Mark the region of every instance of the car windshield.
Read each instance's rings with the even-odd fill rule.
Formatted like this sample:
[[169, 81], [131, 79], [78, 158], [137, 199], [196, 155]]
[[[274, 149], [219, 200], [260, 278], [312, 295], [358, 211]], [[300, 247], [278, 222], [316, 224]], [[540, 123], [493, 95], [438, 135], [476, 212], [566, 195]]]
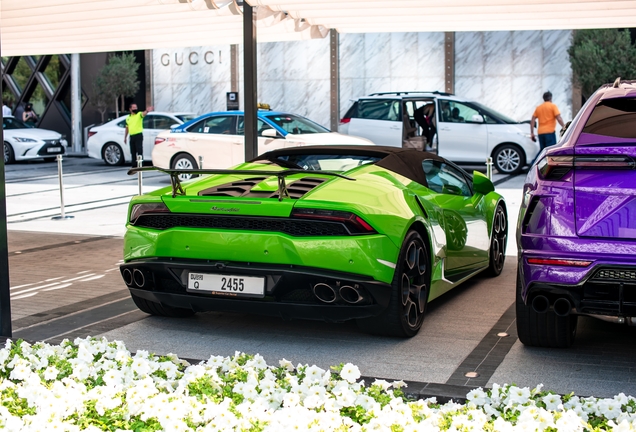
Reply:
[[185, 123], [186, 122], [194, 119], [198, 116], [191, 114], [176, 114], [178, 115], [174, 115], [183, 122]]
[[477, 107], [487, 115], [508, 124], [518, 124], [519, 122], [515, 120], [489, 108], [477, 102], [471, 102], [471, 104]]
[[373, 156], [320, 154], [294, 154], [290, 155], [279, 155], [270, 161], [287, 168], [299, 168], [312, 171], [316, 170], [337, 171], [347, 171], [358, 166], [378, 162], [382, 158]]
[[7, 118], [3, 118], [3, 129], [28, 129], [29, 127], [19, 120], [11, 117], [5, 117]]
[[278, 115], [273, 114], [264, 116], [268, 121], [273, 123], [288, 133], [297, 134], [329, 133], [329, 130], [310, 120], [299, 116], [288, 114], [280, 114]]

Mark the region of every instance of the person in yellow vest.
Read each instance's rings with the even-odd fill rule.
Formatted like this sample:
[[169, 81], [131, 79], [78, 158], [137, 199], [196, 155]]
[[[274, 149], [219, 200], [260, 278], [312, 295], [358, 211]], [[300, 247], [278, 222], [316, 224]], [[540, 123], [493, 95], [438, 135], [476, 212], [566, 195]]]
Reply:
[[139, 112], [137, 105], [134, 103], [129, 106], [130, 113], [126, 118], [126, 122], [124, 140], [124, 144], [128, 136], [130, 136], [130, 151], [132, 159], [132, 166], [133, 168], [137, 166], [137, 155], [141, 155], [143, 158], [143, 119], [149, 112], [153, 111], [153, 107], [148, 107], [144, 112]]
[[531, 131], [531, 140], [536, 141], [534, 130], [535, 120], [539, 120], [538, 135], [541, 151], [545, 148], [556, 144], [556, 136], [555, 132], [557, 120], [563, 129], [564, 125], [564, 122], [556, 105], [552, 101], [552, 93], [548, 91], [543, 94], [544, 103], [538, 106], [533, 113], [530, 125]]

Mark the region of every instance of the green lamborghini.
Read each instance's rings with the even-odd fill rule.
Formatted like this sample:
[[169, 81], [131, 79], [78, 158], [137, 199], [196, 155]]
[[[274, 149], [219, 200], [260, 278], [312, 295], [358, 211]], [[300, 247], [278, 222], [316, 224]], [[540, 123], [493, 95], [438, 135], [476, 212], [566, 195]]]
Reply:
[[[233, 311], [329, 321], [356, 320], [362, 330], [376, 334], [411, 337], [421, 328], [428, 302], [484, 270], [496, 277], [503, 269], [507, 236], [507, 205], [486, 176], [476, 171], [472, 176], [443, 158], [416, 150], [374, 146], [307, 146], [274, 150], [229, 170], [161, 170], [170, 176], [171, 186], [131, 199], [121, 273], [136, 305], [146, 313], [163, 316], [188, 316], [200, 311]], [[186, 182], [179, 178], [184, 174], [200, 176]], [[129, 173], [155, 169], [149, 167], [132, 169]]]

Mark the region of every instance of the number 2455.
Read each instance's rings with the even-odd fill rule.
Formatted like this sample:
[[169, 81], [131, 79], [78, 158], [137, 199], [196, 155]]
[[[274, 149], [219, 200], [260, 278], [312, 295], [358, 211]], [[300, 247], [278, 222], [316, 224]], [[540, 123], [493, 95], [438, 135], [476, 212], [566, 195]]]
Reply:
[[244, 278], [221, 278], [222, 282], [221, 290], [228, 291], [244, 291]]

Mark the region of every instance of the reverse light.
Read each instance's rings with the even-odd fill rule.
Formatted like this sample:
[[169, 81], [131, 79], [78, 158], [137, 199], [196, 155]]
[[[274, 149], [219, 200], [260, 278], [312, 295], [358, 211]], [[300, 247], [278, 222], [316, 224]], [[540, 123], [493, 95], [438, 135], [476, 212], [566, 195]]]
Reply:
[[591, 169], [604, 169], [608, 170], [623, 169], [627, 170], [636, 168], [636, 161], [632, 158], [628, 156], [618, 155], [581, 155], [577, 156], [548, 156], [541, 160], [538, 165], [539, 174], [543, 179], [554, 180], [559, 180], [565, 176], [572, 168]]
[[154, 145], [162, 144], [161, 143], [166, 141], [166, 138], [156, 137], [154, 143]]
[[561, 266], [582, 267], [586, 267], [590, 265], [593, 261], [575, 260], [566, 259], [550, 258], [528, 258], [527, 261], [529, 264], [546, 265]]
[[143, 215], [149, 213], [169, 213], [170, 211], [166, 205], [162, 201], [157, 203], [149, 203], [137, 204], [133, 205], [130, 215], [130, 223], [133, 224]]
[[294, 217], [308, 219], [343, 223], [352, 234], [373, 234], [377, 232], [364, 220], [358, 216], [350, 212], [316, 209], [297, 208], [299, 209], [294, 209], [291, 216]]

